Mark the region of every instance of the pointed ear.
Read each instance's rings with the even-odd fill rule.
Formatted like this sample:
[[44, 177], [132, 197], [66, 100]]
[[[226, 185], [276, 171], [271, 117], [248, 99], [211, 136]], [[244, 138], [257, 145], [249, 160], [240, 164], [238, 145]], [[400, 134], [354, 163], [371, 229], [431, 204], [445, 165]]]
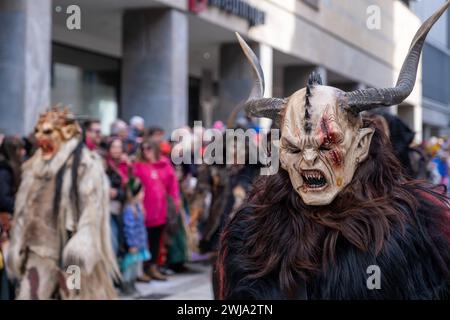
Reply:
[[368, 156], [371, 142], [374, 132], [374, 128], [362, 128], [358, 131], [358, 135], [356, 141], [357, 141], [357, 145], [355, 150], [356, 156], [359, 160], [360, 162], [365, 160]]

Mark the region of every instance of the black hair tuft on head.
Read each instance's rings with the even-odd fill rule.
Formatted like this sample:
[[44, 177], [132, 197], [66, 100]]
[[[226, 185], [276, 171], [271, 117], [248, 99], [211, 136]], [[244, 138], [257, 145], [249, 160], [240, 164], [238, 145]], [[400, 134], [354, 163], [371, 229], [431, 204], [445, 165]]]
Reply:
[[321, 85], [323, 84], [322, 81], [320, 74], [314, 71], [309, 75], [307, 86], [310, 90], [310, 87], [312, 87], [316, 85]]

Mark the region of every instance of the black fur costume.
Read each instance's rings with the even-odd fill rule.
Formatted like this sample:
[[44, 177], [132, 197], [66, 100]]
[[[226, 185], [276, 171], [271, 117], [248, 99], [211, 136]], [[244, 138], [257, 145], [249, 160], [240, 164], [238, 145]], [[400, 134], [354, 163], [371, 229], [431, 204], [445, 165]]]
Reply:
[[[292, 187], [287, 172], [281, 169], [278, 174], [260, 179], [245, 206], [241, 208], [224, 230], [217, 269], [222, 299], [450, 299], [450, 220], [448, 199], [424, 182], [412, 181], [405, 178], [386, 138], [377, 130], [371, 144], [369, 158], [357, 169], [352, 183], [328, 207], [307, 207]], [[370, 275], [366, 272], [369, 265], [378, 265], [381, 271], [381, 289], [368, 289], [367, 280]], [[344, 212], [343, 219], [337, 218]]]

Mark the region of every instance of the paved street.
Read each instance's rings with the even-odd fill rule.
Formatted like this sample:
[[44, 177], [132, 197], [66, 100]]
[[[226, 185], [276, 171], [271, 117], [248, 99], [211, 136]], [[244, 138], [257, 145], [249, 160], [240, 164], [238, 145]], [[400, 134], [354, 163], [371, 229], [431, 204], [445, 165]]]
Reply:
[[209, 300], [213, 299], [211, 280], [211, 266], [198, 263], [193, 264], [188, 264], [189, 269], [191, 269], [191, 272], [180, 274], [171, 275], [167, 281], [152, 281], [148, 284], [144, 283], [137, 283], [136, 287], [139, 292], [139, 294], [133, 297], [121, 297], [121, 299], [133, 299], [156, 300]]

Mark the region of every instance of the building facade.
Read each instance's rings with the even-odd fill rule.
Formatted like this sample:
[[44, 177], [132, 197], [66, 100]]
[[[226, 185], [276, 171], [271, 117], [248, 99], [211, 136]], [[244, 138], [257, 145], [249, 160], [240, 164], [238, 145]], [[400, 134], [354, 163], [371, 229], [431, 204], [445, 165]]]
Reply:
[[[313, 69], [320, 73], [327, 84], [346, 90], [370, 86], [385, 87], [394, 85], [411, 40], [421, 21], [402, 0], [393, 0], [98, 0], [0, 0], [0, 28], [9, 32], [0, 34], [0, 127], [12, 133], [28, 133], [39, 111], [52, 104], [61, 103], [71, 105], [76, 113], [100, 118], [106, 133], [111, 122], [118, 117], [128, 120], [133, 115], [143, 115], [147, 125], [160, 125], [168, 131], [201, 119], [207, 126], [217, 119], [226, 120], [232, 109], [248, 95], [252, 82], [251, 71], [238, 45], [234, 32], [238, 32], [247, 39], [259, 57], [266, 76], [266, 96], [288, 96], [296, 90], [305, 86], [307, 77]], [[416, 132], [418, 142], [422, 136], [422, 75], [419, 71], [417, 84], [411, 96], [402, 105], [393, 108]]]
[[[433, 136], [450, 136], [450, 31], [450, 20], [448, 10], [436, 24], [430, 32], [424, 47], [423, 60], [423, 79], [422, 83], [423, 87], [423, 134], [425, 140]], [[429, 0], [425, 1], [415, 1], [411, 3], [412, 10], [423, 20], [441, 5], [443, 1], [435, 0]]]

